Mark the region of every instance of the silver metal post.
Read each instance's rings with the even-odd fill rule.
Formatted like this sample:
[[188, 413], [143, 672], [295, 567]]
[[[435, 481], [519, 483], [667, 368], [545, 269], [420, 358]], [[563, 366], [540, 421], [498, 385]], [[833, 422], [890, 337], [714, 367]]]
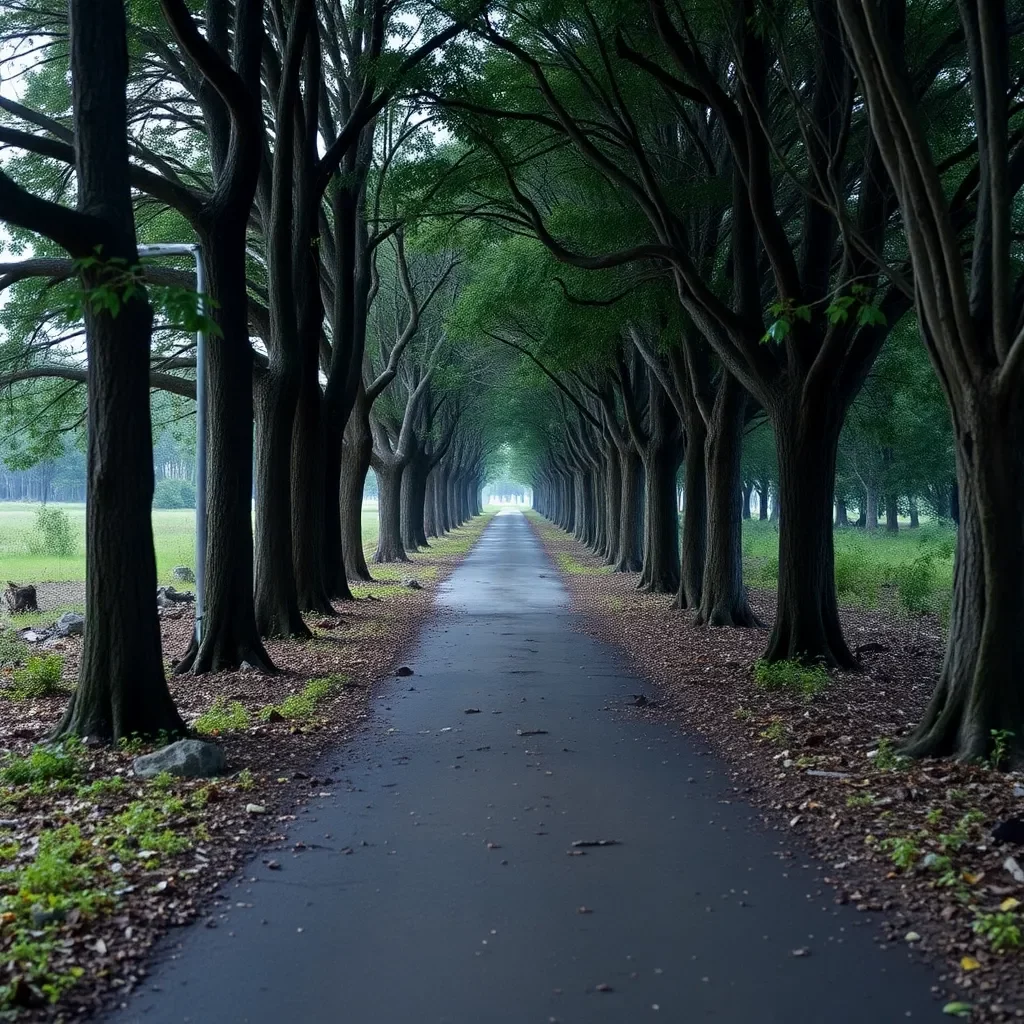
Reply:
[[[195, 635], [197, 644], [201, 642], [205, 607], [205, 585], [207, 534], [207, 503], [206, 454], [207, 440], [206, 365], [207, 332], [201, 327], [197, 332], [196, 385], [196, 529], [195, 556], [196, 568]], [[201, 316], [205, 313], [206, 271], [201, 247], [197, 244], [171, 244], [139, 245], [138, 252], [141, 257], [192, 255], [195, 261], [196, 277], [196, 290], [199, 297], [198, 311]]]

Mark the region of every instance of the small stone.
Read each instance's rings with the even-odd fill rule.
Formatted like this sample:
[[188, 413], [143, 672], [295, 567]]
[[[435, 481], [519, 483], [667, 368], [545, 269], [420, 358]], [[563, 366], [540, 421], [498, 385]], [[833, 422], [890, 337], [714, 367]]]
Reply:
[[410, 667], [406, 666], [402, 666], [397, 669], [396, 674], [399, 677], [408, 677], [414, 675], [413, 671]]
[[195, 739], [184, 739], [149, 754], [140, 756], [133, 761], [133, 771], [139, 778], [151, 778], [163, 772], [182, 777], [208, 777], [222, 774], [227, 766], [223, 750], [218, 744]]
[[791, 955], [794, 957], [806, 957], [810, 956], [811, 950], [807, 947], [800, 947], [791, 951]]
[[172, 575], [174, 579], [180, 582], [192, 583], [196, 582], [195, 572], [190, 567], [182, 565], [172, 568]]
[[414, 590], [423, 590], [422, 585], [415, 578], [406, 578], [402, 580], [402, 586]]
[[919, 942], [921, 938], [920, 934], [914, 931], [910, 931], [904, 936], [904, 940], [909, 943]]
[[255, 815], [261, 815], [266, 813], [266, 808], [262, 805], [252, 803], [247, 804], [245, 809], [247, 813]]
[[1016, 783], [1013, 788], [1013, 796], [1019, 798], [1024, 798], [1024, 784]]

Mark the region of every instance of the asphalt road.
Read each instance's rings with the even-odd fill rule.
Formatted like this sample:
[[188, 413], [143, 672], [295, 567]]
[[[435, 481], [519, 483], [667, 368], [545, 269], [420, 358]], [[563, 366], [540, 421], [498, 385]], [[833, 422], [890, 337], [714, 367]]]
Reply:
[[[320, 768], [336, 780], [293, 826], [275, 872], [256, 857], [240, 882], [224, 887], [218, 928], [191, 927], [166, 943], [147, 981], [110, 1021], [350, 1024], [530, 1024], [657, 1021], [786, 1024], [868, 1024], [945, 1019], [929, 991], [936, 977], [902, 950], [879, 950], [872, 916], [834, 905], [818, 866], [780, 857], [779, 836], [759, 831], [751, 808], [735, 801], [721, 763], [676, 728], [637, 718], [624, 710], [643, 685], [620, 668], [613, 651], [575, 631], [559, 577], [520, 512], [500, 514], [438, 596], [439, 613], [408, 660], [415, 674], [386, 685], [367, 729]], [[568, 855], [576, 841], [616, 840], [617, 844]]]

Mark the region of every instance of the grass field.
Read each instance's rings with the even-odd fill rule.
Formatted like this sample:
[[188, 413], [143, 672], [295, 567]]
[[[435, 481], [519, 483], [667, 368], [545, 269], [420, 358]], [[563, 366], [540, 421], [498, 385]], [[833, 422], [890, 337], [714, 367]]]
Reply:
[[[839, 529], [834, 534], [836, 583], [840, 603], [848, 606], [883, 609], [900, 614], [931, 612], [946, 620], [951, 600], [956, 532], [951, 525], [932, 522], [913, 530], [905, 529], [894, 535], [881, 530], [871, 533], [855, 528]], [[747, 520], [744, 524], [743, 550], [745, 579], [750, 586], [773, 589], [777, 586], [778, 563], [778, 531], [775, 524]]]
[[[46, 538], [37, 527], [38, 504], [0, 503], [0, 582], [13, 581], [20, 583], [71, 582], [85, 580], [85, 505], [51, 503], [47, 508], [65, 511], [70, 525], [73, 553], [62, 557], [48, 549]], [[173, 567], [180, 565], [194, 567], [195, 513], [192, 509], [153, 510], [152, 518], [159, 583], [171, 583]], [[370, 550], [376, 545], [378, 522], [376, 507], [363, 510], [362, 524], [364, 547]]]

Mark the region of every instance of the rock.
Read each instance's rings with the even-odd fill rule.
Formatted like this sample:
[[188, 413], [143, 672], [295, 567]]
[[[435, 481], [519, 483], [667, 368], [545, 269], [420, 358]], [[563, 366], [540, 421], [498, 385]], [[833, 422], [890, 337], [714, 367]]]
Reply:
[[52, 630], [41, 630], [29, 628], [19, 631], [18, 636], [22, 641], [31, 644], [35, 644], [40, 643], [50, 638], [52, 634]]
[[406, 578], [402, 580], [402, 586], [414, 590], [423, 590], [422, 585], [416, 580], [412, 578]]
[[1024, 871], [1014, 857], [1007, 857], [1002, 864], [1004, 868], [1016, 882], [1024, 884]]
[[158, 588], [156, 598], [158, 608], [164, 608], [175, 607], [177, 604], [194, 602], [194, 595], [189, 592], [185, 592], [177, 591], [173, 586]]
[[408, 677], [414, 675], [413, 671], [410, 667], [406, 666], [402, 666], [397, 669], [396, 674], [399, 677]]
[[208, 777], [224, 773], [226, 766], [226, 761], [222, 748], [215, 743], [194, 739], [185, 739], [173, 743], [150, 754], [137, 757], [133, 762], [133, 770], [139, 778], [149, 778], [164, 772], [183, 777]]
[[1019, 798], [1024, 798], [1024, 784], [1019, 783], [1014, 785], [1013, 790], [1013, 796]]
[[920, 934], [914, 931], [910, 931], [903, 937], [907, 943], [913, 943], [917, 942], [921, 940]]
[[162, 618], [174, 620], [183, 618], [185, 610], [181, 605], [169, 607], [158, 607], [158, 616]]
[[172, 575], [174, 579], [180, 582], [193, 583], [197, 580], [192, 569], [187, 566], [177, 566], [172, 569]]
[[58, 637], [80, 636], [84, 634], [85, 620], [84, 616], [73, 612], [67, 612], [60, 617], [54, 625], [54, 634]]
[[253, 815], [261, 815], [266, 813], [266, 808], [261, 805], [253, 803], [246, 804], [246, 812]]

